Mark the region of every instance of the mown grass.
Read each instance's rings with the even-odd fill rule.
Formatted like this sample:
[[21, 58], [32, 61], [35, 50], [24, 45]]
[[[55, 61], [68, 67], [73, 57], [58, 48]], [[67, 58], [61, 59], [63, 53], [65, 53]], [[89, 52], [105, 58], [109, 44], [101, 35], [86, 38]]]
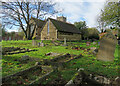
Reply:
[[[113, 62], [105, 62], [96, 60], [96, 57], [94, 55], [90, 55], [86, 54], [89, 52], [85, 52], [82, 50], [73, 50], [72, 51], [71, 46], [56, 46], [52, 45], [51, 41], [43, 41], [43, 43], [51, 45], [52, 46], [48, 46], [42, 47], [32, 46], [32, 42], [31, 40], [25, 41], [20, 40], [18, 41], [2, 41], [2, 47], [18, 47], [23, 48], [36, 49], [37, 51], [28, 52], [24, 53], [15, 54], [11, 55], [6, 55], [2, 56], [2, 65], [3, 69], [2, 73], [4, 77], [5, 76], [19, 71], [34, 65], [35, 62], [30, 62], [26, 64], [22, 64], [18, 61], [14, 61], [15, 59], [19, 59], [21, 56], [25, 55], [29, 55], [30, 57], [42, 59], [50, 59], [55, 57], [45, 56], [45, 54], [51, 52], [60, 53], [64, 53], [62, 54], [68, 53], [78, 55], [81, 53], [83, 56], [82, 58], [74, 60], [67, 64], [65, 69], [60, 71], [60, 72], [62, 76], [65, 80], [70, 80], [73, 76], [76, 71], [80, 68], [85, 68], [83, 69], [90, 71], [88, 72], [100, 74], [109, 77], [116, 77], [118, 74], [118, 58], [119, 58], [118, 54], [120, 46], [117, 45], [116, 48], [115, 55], [114, 53], [115, 59], [115, 61]], [[84, 41], [80, 42], [72, 42], [75, 46], [78, 46], [86, 48], [95, 47], [99, 47], [96, 43], [96, 45], [91, 44], [90, 46], [86, 46], [86, 42]], [[40, 42], [40, 40], [36, 40], [39, 42]], [[66, 42], [69, 44], [71, 42]], [[19, 64], [22, 66], [20, 68]], [[49, 79], [49, 81], [51, 80], [53, 79]], [[57, 42], [59, 42], [58, 40]]]
[[[35, 62], [30, 62], [26, 64], [22, 65], [19, 61], [15, 61], [13, 60], [18, 59], [24, 55], [29, 55], [31, 57], [36, 58], [40, 58], [41, 60], [44, 59], [50, 59], [55, 57], [45, 56], [45, 54], [50, 52], [63, 53], [63, 54], [67, 53], [74, 54], [79, 55], [77, 54], [84, 52], [82, 51], [75, 51], [71, 49], [72, 50], [64, 49], [67, 47], [63, 46], [48, 46], [42, 47], [32, 46], [32, 41], [30, 40], [28, 41], [2, 41], [2, 47], [16, 47], [32, 49], [36, 49], [37, 51], [28, 52], [24, 53], [15, 54], [11, 55], [4, 55], [3, 54], [2, 59], [3, 64], [2, 62], [3, 67], [2, 65], [3, 68], [2, 73], [3, 77], [10, 74], [17, 72], [21, 70], [29, 67], [35, 64]], [[50, 41], [42, 41], [45, 43], [50, 43]], [[20, 64], [21, 66], [21, 67], [19, 66]], [[39, 39], [38, 41], [40, 42]]]

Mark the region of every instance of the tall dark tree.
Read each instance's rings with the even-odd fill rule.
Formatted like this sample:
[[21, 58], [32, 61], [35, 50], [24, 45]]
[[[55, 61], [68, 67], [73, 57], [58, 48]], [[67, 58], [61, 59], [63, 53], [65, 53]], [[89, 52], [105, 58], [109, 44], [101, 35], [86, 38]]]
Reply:
[[85, 39], [85, 35], [87, 32], [87, 26], [85, 21], [81, 21], [79, 22], [75, 22], [74, 25], [77, 26], [75, 27], [79, 29], [81, 33], [82, 39]]
[[20, 28], [22, 29], [24, 33], [26, 38], [29, 40], [31, 40], [33, 36], [36, 26], [36, 25], [35, 23], [34, 28], [35, 29], [31, 30], [30, 21], [31, 17], [34, 17], [40, 19], [45, 17], [45, 15], [50, 14], [48, 15], [52, 15], [58, 12], [59, 11], [57, 11], [54, 9], [55, 3], [51, 2], [53, 1], [46, 2], [42, 0], [37, 0], [34, 2], [28, 2], [28, 0], [16, 0], [16, 2], [2, 2], [2, 15], [1, 17], [3, 21], [2, 22], [3, 25], [7, 27], [12, 28], [14, 26], [22, 27]]
[[85, 21], [81, 21], [79, 22], [75, 22], [74, 24], [79, 30], [84, 29], [87, 27], [86, 24], [86, 22]]

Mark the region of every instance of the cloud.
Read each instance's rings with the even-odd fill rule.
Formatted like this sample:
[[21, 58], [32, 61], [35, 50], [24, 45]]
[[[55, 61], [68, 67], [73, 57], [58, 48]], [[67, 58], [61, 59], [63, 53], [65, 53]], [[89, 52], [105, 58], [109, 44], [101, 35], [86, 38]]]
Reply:
[[11, 32], [18, 32], [18, 29], [9, 29], [6, 31]]
[[65, 9], [59, 14], [59, 16], [62, 15], [67, 17], [68, 22], [69, 22], [73, 23], [77, 21], [81, 21], [85, 20], [86, 21], [88, 26], [90, 27], [94, 27], [97, 26], [96, 19], [97, 21], [97, 17], [104, 5], [105, 0], [102, 0], [102, 2], [93, 2], [93, 1], [91, 2], [89, 0], [86, 0], [87, 1], [89, 1], [89, 2], [85, 2], [85, 1], [85, 0], [83, 1], [84, 0], [77, 0], [78, 1], [80, 2], [76, 2], [76, 0], [75, 0], [70, 1], [66, 0], [68, 1], [64, 0], [66, 1], [57, 2], [59, 3], [59, 8]]
[[73, 23], [77, 21], [84, 21], [84, 20], [86, 21], [88, 26], [91, 27], [95, 27], [97, 26], [96, 19], [98, 15], [100, 12], [100, 11], [103, 7], [104, 3], [106, 0], [52, 0], [58, 4], [54, 7], [56, 10], [62, 11], [61, 10], [63, 11], [61, 12], [60, 13], [53, 16], [52, 16], [49, 14], [45, 16], [46, 18], [51, 17], [55, 19], [57, 16], [62, 16], [62, 15], [66, 17], [67, 17], [67, 22], [69, 22]]

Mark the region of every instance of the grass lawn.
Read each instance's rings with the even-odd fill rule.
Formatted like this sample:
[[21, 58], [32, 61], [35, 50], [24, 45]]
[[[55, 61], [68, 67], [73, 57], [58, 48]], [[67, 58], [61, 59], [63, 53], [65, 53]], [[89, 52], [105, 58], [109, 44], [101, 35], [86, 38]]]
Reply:
[[[115, 54], [114, 53], [115, 58], [115, 61], [113, 62], [105, 62], [96, 60], [96, 56], [95, 56], [91, 54], [89, 56], [88, 52], [86, 52], [83, 50], [75, 50], [71, 49], [72, 45], [71, 47], [70, 42], [68, 42], [66, 43], [70, 46], [55, 46], [49, 41], [43, 41], [43, 43], [48, 44], [48, 46], [42, 47], [32, 46], [32, 40], [27, 41], [23, 41], [19, 40], [20, 41], [2, 41], [2, 47], [17, 47], [29, 49], [35, 49], [38, 51], [33, 51], [29, 52], [16, 54], [10, 55], [3, 55], [2, 58], [2, 75], [3, 77], [14, 73], [30, 67], [34, 65], [35, 64], [34, 60], [33, 62], [29, 62], [25, 64], [20, 63], [19, 61], [15, 61], [15, 59], [19, 59], [21, 56], [25, 55], [29, 55], [30, 57], [37, 58], [42, 59], [40, 60], [47, 59], [51, 59], [55, 57], [45, 56], [46, 53], [52, 52], [64, 54], [66, 53], [78, 55], [81, 54], [83, 55], [83, 57], [72, 61], [67, 64], [66, 63], [66, 68], [60, 71], [59, 71], [63, 79], [67, 81], [71, 79], [78, 68], [83, 68], [91, 73], [94, 73], [106, 76], [107, 77], [116, 77], [118, 74], [118, 60], [119, 56], [118, 55], [118, 51], [120, 54], [119, 48], [120, 48], [117, 44]], [[86, 48], [95, 47], [99, 47], [96, 43], [96, 45], [91, 44], [90, 46], [86, 46], [86, 42], [84, 41], [80, 42], [71, 42], [76, 46], [78, 46]], [[51, 75], [51, 77], [46, 81], [42, 83], [46, 83], [50, 81], [54, 78], [57, 77], [57, 74], [53, 74], [55, 75]], [[36, 40], [39, 42], [40, 42], [40, 40]]]

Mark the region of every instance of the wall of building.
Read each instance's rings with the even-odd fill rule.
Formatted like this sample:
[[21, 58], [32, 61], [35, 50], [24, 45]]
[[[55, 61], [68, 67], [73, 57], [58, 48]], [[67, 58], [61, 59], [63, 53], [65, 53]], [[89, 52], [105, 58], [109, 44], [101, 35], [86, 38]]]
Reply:
[[48, 22], [46, 23], [42, 31], [41, 32], [41, 40], [56, 40], [57, 38], [57, 32], [56, 27], [51, 23], [53, 22], [49, 21], [49, 34], [48, 31]]
[[41, 40], [64, 40], [65, 37], [67, 40], [81, 40], [81, 35], [80, 34], [68, 33], [56, 31], [58, 30], [56, 28], [51, 21], [49, 21], [49, 34], [48, 31], [48, 22], [47, 22], [41, 32]]
[[36, 39], [41, 39], [41, 28], [37, 28], [35, 31], [34, 35], [36, 36]]
[[[33, 19], [30, 20], [30, 25], [33, 26], [35, 25], [35, 23]], [[33, 36], [34, 37], [36, 37], [36, 34], [37, 30], [36, 29], [38, 28], [37, 26], [35, 30]], [[28, 33], [28, 32], [27, 31], [27, 33]], [[32, 36], [32, 33], [31, 34]]]
[[67, 40], [81, 40], [81, 35], [80, 34], [70, 33], [58, 32], [58, 36], [57, 34], [58, 40], [64, 40], [65, 37]]
[[[42, 29], [36, 26], [36, 29], [35, 29], [33, 37], [36, 37], [36, 39], [41, 39], [41, 33], [40, 32], [41, 30]], [[31, 25], [35, 25], [34, 19], [33, 21], [31, 18], [30, 23]]]

